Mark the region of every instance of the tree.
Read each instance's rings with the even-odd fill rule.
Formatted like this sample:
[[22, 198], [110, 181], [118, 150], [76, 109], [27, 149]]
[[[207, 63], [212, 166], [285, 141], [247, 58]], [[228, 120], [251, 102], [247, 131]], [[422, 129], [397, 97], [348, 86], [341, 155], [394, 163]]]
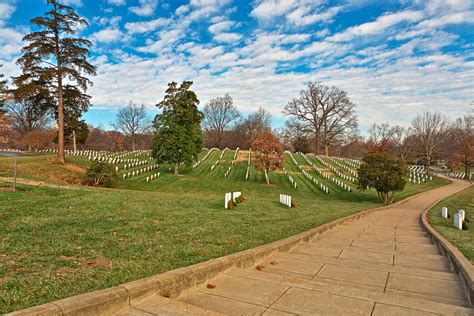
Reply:
[[378, 124], [374, 123], [370, 128], [368, 132], [369, 134], [369, 139], [367, 144], [367, 148], [369, 152], [388, 152], [389, 150], [391, 140], [393, 136], [394, 131], [392, 127], [388, 123], [384, 123]]
[[374, 187], [382, 203], [389, 204], [393, 202], [395, 197], [396, 192], [403, 191], [406, 183], [404, 179], [406, 172], [406, 167], [403, 161], [391, 157], [386, 153], [378, 152], [380, 153], [369, 153], [364, 157], [361, 165], [358, 170], [359, 187], [363, 190]]
[[135, 140], [136, 142], [136, 135], [144, 132], [148, 127], [148, 121], [146, 117], [146, 110], [144, 105], [140, 105], [133, 103], [131, 100], [128, 105], [120, 109], [117, 114], [116, 120], [113, 126], [120, 131], [131, 138], [132, 142], [132, 150], [135, 151], [136, 147]]
[[329, 87], [319, 82], [309, 82], [307, 88], [301, 91], [299, 98], [295, 98], [286, 105], [282, 114], [293, 117], [296, 121], [301, 132], [314, 135], [316, 150], [319, 155], [320, 144], [324, 146], [326, 155], [329, 155], [329, 148], [340, 141], [344, 137], [349, 135], [357, 129], [357, 117], [354, 110], [355, 106], [350, 100], [346, 92], [333, 86]]
[[28, 146], [29, 150], [37, 151], [41, 149], [47, 148], [53, 143], [55, 136], [55, 130], [35, 129], [23, 135], [17, 142], [21, 145]]
[[421, 146], [421, 153], [424, 158], [428, 174], [430, 174], [430, 170], [429, 168], [432, 162], [434, 154], [438, 152], [440, 144], [442, 143], [444, 136], [447, 130], [448, 124], [447, 118], [442, 114], [435, 112], [426, 112], [421, 115], [419, 115], [412, 121], [414, 132]]
[[272, 132], [268, 131], [264, 131], [252, 142], [252, 149], [255, 153], [255, 165], [256, 169], [266, 171], [267, 175], [266, 180], [267, 184], [270, 184], [269, 175], [270, 171], [273, 171], [281, 168], [283, 164], [283, 146], [278, 139]]
[[221, 148], [225, 129], [226, 130], [241, 117], [238, 110], [234, 107], [232, 98], [229, 94], [225, 94], [224, 97], [218, 97], [209, 101], [203, 109], [204, 116], [203, 123], [204, 129], [206, 133], [213, 141], [213, 147]]
[[268, 111], [261, 107], [258, 110], [250, 114], [239, 123], [235, 128], [235, 134], [239, 135], [240, 141], [240, 148], [250, 148], [253, 141], [263, 132], [271, 130], [271, 115]]
[[83, 113], [87, 112], [90, 106], [90, 96], [84, 93], [75, 86], [67, 85], [64, 88], [63, 98], [64, 106], [64, 131], [65, 139], [71, 142], [73, 146], [73, 150], [77, 151], [77, 144], [83, 144], [86, 142], [89, 132], [87, 123], [83, 120], [80, 119]]
[[203, 118], [203, 114], [198, 109], [199, 101], [196, 94], [190, 88], [193, 81], [184, 81], [180, 86], [175, 82], [169, 83], [164, 98], [157, 106], [163, 113], [156, 115], [154, 122], [155, 132], [152, 150], [152, 156], [156, 159], [158, 163], [172, 163], [175, 165], [174, 172], [177, 177], [179, 174], [179, 165], [182, 163], [190, 164], [197, 159], [198, 155], [202, 149], [202, 139], [201, 122]]
[[[4, 78], [4, 74], [2, 73], [0, 73], [0, 111], [4, 106], [6, 101], [7, 87], [7, 82]], [[0, 68], [4, 65], [0, 64]]]
[[407, 128], [396, 125], [392, 129], [391, 140], [396, 149], [398, 157], [403, 160], [407, 160], [413, 149], [416, 143], [414, 133], [411, 127]]
[[37, 30], [26, 35], [23, 40], [29, 42], [22, 50], [22, 55], [17, 62], [21, 67], [23, 73], [14, 79], [16, 86], [28, 85], [32, 80], [40, 78], [54, 86], [54, 94], [57, 101], [58, 143], [58, 157], [61, 163], [65, 164], [64, 147], [64, 126], [63, 79], [76, 84], [84, 93], [92, 83], [85, 75], [96, 75], [96, 68], [87, 61], [89, 54], [89, 49], [92, 45], [90, 41], [82, 38], [73, 37], [79, 27], [88, 25], [87, 21], [77, 15], [73, 8], [62, 4], [57, 0], [47, 0], [47, 4], [53, 7], [42, 17], [36, 17], [30, 21]]
[[470, 114], [457, 119], [453, 124], [452, 128], [454, 137], [452, 138], [455, 143], [455, 155], [460, 158], [458, 160], [462, 162], [464, 169], [465, 179], [469, 179], [470, 173], [470, 167], [474, 162], [474, 115]]
[[[15, 138], [21, 140], [22, 145], [28, 145], [28, 151], [31, 151], [35, 142], [27, 143], [27, 140], [32, 140], [34, 135], [41, 135], [39, 134], [31, 134], [33, 131], [44, 130], [49, 124], [51, 120], [50, 118], [47, 100], [49, 100], [42, 94], [42, 90], [38, 91], [34, 94], [26, 95], [28, 94], [23, 94], [23, 89], [14, 91], [14, 100], [7, 105], [6, 109], [10, 118], [10, 122], [13, 132]], [[29, 133], [29, 137], [25, 138]]]

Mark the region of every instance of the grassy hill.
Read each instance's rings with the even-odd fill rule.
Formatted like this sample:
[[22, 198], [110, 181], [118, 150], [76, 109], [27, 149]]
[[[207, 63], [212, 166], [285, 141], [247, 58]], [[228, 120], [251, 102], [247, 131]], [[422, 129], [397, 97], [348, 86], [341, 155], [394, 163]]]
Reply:
[[[326, 194], [303, 175], [299, 167], [285, 153], [284, 167], [298, 184], [296, 190], [283, 172], [270, 173], [271, 186], [265, 185], [265, 175], [251, 166], [249, 180], [245, 180], [248, 152], [241, 151], [233, 165], [234, 151], [227, 150], [212, 172], [211, 167], [223, 152], [215, 149], [196, 169], [182, 166], [180, 177], [174, 176], [166, 164], [153, 171], [125, 179], [122, 174], [135, 171], [146, 166], [124, 169], [125, 164], [119, 164], [119, 178], [115, 189], [85, 187], [76, 184], [90, 163], [86, 157], [67, 155], [68, 164], [64, 167], [56, 162], [52, 155], [40, 155], [18, 159], [19, 192], [0, 191], [0, 314], [95, 289], [104, 288], [260, 245], [293, 235], [341, 217], [367, 209], [380, 206], [375, 192], [371, 191], [349, 193], [319, 175], [300, 154], [292, 154], [299, 165], [330, 188], [330, 193]], [[408, 184], [406, 190], [398, 195], [399, 199], [445, 184], [446, 180], [436, 179], [419, 185]], [[224, 210], [224, 192], [241, 191], [246, 200], [232, 210]], [[0, 188], [12, 185], [5, 177], [11, 177], [13, 158], [0, 158]], [[288, 208], [278, 203], [279, 193], [289, 194], [297, 204], [297, 208]], [[143, 154], [128, 156], [128, 159], [138, 159], [150, 167], [154, 162]], [[147, 183], [146, 176], [159, 171], [161, 177]], [[228, 177], [223, 177], [229, 166], [233, 167]], [[202, 151], [200, 159], [208, 152]]]

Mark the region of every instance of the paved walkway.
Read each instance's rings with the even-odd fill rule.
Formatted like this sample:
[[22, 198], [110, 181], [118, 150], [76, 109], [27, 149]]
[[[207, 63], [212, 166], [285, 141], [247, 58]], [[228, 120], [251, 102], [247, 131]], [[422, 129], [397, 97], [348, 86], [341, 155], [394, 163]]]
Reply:
[[474, 313], [464, 295], [457, 275], [452, 273], [445, 257], [441, 256], [422, 228], [420, 221], [420, 214], [437, 200], [448, 196], [469, 186], [464, 181], [454, 180], [453, 184], [421, 195], [405, 202], [336, 227], [314, 240], [300, 244], [288, 253], [278, 253], [251, 269], [232, 269], [209, 281], [206, 285], [192, 290], [173, 300], [157, 296], [149, 298], [122, 312], [122, 315], [148, 315], [152, 314], [167, 315], [192, 314], [200, 315], [225, 314], [245, 315], [250, 314], [279, 315], [304, 314], [421, 315], [457, 314], [461, 315]]

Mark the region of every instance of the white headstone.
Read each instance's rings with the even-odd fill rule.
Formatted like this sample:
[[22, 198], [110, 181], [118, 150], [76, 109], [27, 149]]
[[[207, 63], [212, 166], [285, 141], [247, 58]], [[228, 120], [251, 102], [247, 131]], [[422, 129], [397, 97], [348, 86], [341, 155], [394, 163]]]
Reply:
[[466, 220], [465, 219], [465, 211], [461, 209], [459, 210], [458, 211], [459, 216], [460, 214], [461, 220], [462, 221]]
[[441, 216], [444, 218], [448, 218], [448, 211], [447, 207], [442, 207], [441, 210]]
[[454, 217], [454, 227], [458, 229], [462, 230], [462, 224], [461, 215], [459, 214], [455, 214]]

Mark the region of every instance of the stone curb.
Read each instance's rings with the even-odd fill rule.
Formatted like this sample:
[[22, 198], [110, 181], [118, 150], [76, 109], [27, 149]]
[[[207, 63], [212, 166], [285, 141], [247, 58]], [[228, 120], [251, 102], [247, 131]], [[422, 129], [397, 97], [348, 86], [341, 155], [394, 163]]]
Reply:
[[[461, 282], [467, 298], [470, 304], [474, 306], [474, 267], [468, 259], [455, 247], [432, 227], [429, 222], [429, 210], [444, 199], [439, 199], [421, 214], [421, 222], [425, 229], [428, 233], [432, 241], [439, 249], [442, 254], [448, 258], [452, 270], [458, 275]], [[468, 186], [465, 190], [469, 188]]]
[[180, 268], [156, 275], [109, 288], [86, 293], [6, 314], [11, 316], [24, 315], [111, 315], [137, 302], [154, 295], [159, 295], [169, 298], [173, 298], [206, 282], [219, 274], [233, 267], [247, 268], [255, 265], [275, 252], [287, 252], [301, 242], [312, 240], [330, 229], [349, 221], [360, 218], [376, 211], [395, 207], [401, 203], [430, 191], [425, 191], [389, 205], [363, 211], [338, 219], [290, 237], [260, 246], [186, 267]]

